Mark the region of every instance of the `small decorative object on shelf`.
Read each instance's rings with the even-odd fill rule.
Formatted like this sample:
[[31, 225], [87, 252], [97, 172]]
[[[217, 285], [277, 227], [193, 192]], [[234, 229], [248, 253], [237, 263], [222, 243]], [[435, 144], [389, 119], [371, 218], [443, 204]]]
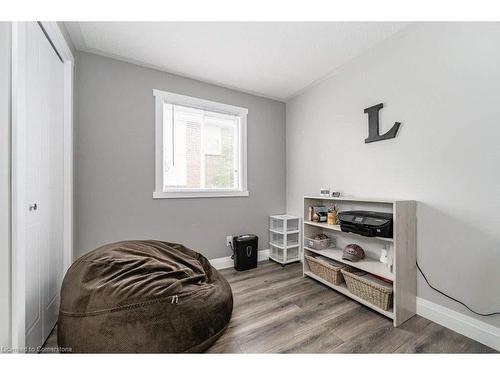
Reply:
[[300, 261], [300, 238], [301, 229], [299, 217], [285, 214], [280, 215], [274, 215], [270, 216], [270, 225], [269, 229], [270, 235], [270, 253], [269, 258], [274, 261], [284, 266], [289, 263]]
[[380, 261], [381, 263], [385, 264], [390, 272], [392, 272], [392, 268], [393, 264], [392, 254], [390, 250], [385, 249], [381, 249], [380, 254], [381, 252]]
[[309, 206], [308, 208], [307, 219], [310, 221], [314, 220], [313, 219], [314, 214], [314, 210], [313, 206]]
[[337, 210], [336, 205], [334, 205], [329, 208], [327, 216], [327, 224], [332, 225], [337, 225], [339, 224], [338, 219], [338, 214]]
[[381, 251], [380, 262], [384, 264], [387, 264], [388, 260], [388, 254], [386, 249], [382, 249]]
[[331, 195], [331, 197], [340, 197], [340, 192], [332, 192]]
[[327, 214], [328, 210], [327, 207], [323, 206], [315, 206], [317, 207], [313, 207], [313, 214], [312, 221], [319, 222], [326, 222], [327, 220]]
[[320, 191], [320, 196], [325, 197], [329, 197], [330, 195], [330, 189], [328, 188], [321, 188]]

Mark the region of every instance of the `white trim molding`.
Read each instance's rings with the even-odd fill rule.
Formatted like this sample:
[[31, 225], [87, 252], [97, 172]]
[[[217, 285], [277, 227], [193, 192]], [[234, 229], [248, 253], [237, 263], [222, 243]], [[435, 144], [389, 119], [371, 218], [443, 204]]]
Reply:
[[217, 189], [210, 190], [206, 189], [208, 190], [178, 191], [175, 192], [171, 191], [166, 192], [158, 191], [153, 192], [153, 199], [178, 198], [211, 198], [234, 197], [248, 197], [249, 193], [246, 189], [245, 191], [227, 190], [215, 190]]
[[75, 59], [69, 46], [57, 22], [46, 22], [42, 21], [41, 24], [47, 35], [50, 39], [62, 60], [64, 65], [64, 141], [64, 224], [64, 245], [65, 249], [64, 253], [63, 262], [64, 272], [72, 265], [74, 253], [73, 248], [74, 228], [73, 201], [74, 164], [73, 149], [73, 99], [74, 71]]
[[[234, 260], [229, 256], [227, 257], [224, 257], [212, 259], [209, 260], [212, 266], [218, 270], [230, 268], [234, 266]], [[258, 262], [264, 261], [269, 259], [270, 249], [265, 249], [263, 250], [259, 250], [258, 253]]]
[[[153, 195], [153, 199], [178, 198], [198, 198], [245, 197], [250, 196], [247, 187], [247, 119], [248, 109], [227, 104], [207, 100], [154, 89], [153, 94], [155, 101], [155, 183]], [[163, 172], [164, 158], [164, 136], [163, 132], [164, 124], [164, 103], [184, 106], [206, 111], [216, 112], [225, 115], [237, 116], [239, 119], [239, 124], [237, 134], [235, 137], [239, 142], [239, 147], [233, 147], [239, 152], [235, 152], [235, 159], [239, 159], [238, 174], [238, 186], [233, 188], [223, 189], [195, 188], [197, 189], [180, 188], [174, 189], [164, 189], [164, 176]]]
[[160, 98], [169, 103], [179, 105], [187, 106], [200, 109], [211, 111], [215, 110], [221, 113], [224, 113], [232, 115], [248, 115], [248, 109], [218, 102], [211, 101], [207, 100], [179, 94], [163, 91], [157, 89], [153, 89], [153, 96], [156, 98]]
[[25, 186], [23, 178], [25, 171], [25, 160], [26, 146], [23, 140], [26, 139], [26, 109], [25, 96], [26, 66], [25, 61], [26, 41], [26, 29], [24, 23], [13, 22], [12, 27], [12, 46], [11, 63], [12, 75], [11, 82], [12, 86], [11, 91], [11, 166], [11, 267], [11, 346], [16, 347], [24, 347], [25, 341], [25, 237], [24, 229], [25, 215]]
[[424, 299], [417, 297], [417, 304], [416, 313], [421, 316], [432, 321], [472, 339], [477, 341], [494, 349], [500, 351], [500, 328], [491, 325], [450, 309]]

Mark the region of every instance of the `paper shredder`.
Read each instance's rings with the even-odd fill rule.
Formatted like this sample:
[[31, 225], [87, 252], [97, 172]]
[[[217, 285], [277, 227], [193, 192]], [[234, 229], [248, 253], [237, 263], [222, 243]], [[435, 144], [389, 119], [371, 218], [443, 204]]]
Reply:
[[233, 237], [234, 264], [234, 268], [238, 271], [242, 271], [250, 269], [257, 267], [258, 243], [258, 237], [253, 234], [246, 234]]

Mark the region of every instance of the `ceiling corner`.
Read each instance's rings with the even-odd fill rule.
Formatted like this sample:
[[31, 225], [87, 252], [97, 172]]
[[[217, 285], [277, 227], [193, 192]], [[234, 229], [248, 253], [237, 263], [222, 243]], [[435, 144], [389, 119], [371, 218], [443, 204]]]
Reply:
[[72, 42], [75, 47], [78, 51], [85, 51], [87, 50], [87, 46], [82, 32], [80, 26], [79, 22], [64, 22], [64, 26], [65, 26], [70, 36]]

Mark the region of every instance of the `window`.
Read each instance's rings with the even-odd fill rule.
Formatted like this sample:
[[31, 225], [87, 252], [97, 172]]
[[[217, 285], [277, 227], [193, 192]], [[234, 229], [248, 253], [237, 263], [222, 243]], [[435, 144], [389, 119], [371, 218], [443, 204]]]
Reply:
[[181, 198], [206, 197], [248, 196], [246, 185], [246, 123], [247, 109], [205, 100], [161, 91], [153, 90], [156, 109], [156, 177], [154, 198]]

